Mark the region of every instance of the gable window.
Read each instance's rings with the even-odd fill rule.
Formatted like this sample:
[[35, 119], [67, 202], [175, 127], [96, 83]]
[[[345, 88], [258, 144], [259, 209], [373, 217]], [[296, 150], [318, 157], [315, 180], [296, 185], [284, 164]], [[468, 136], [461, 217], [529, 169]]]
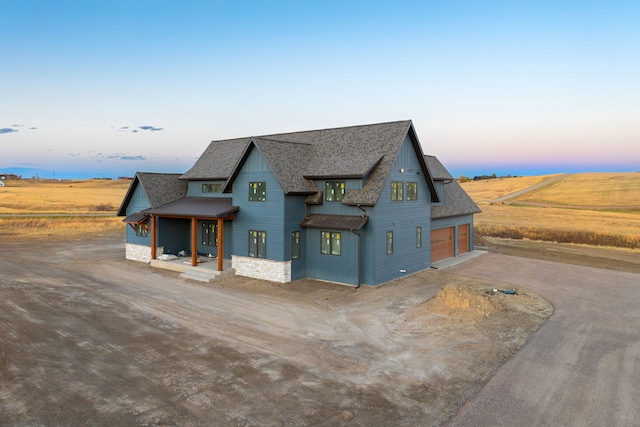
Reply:
[[221, 193], [222, 191], [222, 184], [217, 183], [219, 184], [202, 184], [202, 193]]
[[325, 201], [332, 202], [340, 202], [343, 200], [345, 192], [345, 181], [327, 181], [325, 184]]
[[404, 198], [404, 182], [400, 182], [395, 181], [391, 182], [391, 200], [394, 201], [402, 201]]
[[217, 246], [218, 242], [217, 241], [217, 222], [202, 222], [202, 245], [207, 246]]
[[418, 200], [418, 183], [416, 182], [407, 182], [406, 185], [406, 200], [409, 201], [413, 201]]
[[300, 251], [301, 247], [300, 240], [300, 233], [299, 231], [295, 231], [291, 233], [291, 258], [294, 259], [299, 259], [300, 257]]
[[421, 248], [422, 246], [422, 227], [417, 227], [416, 230], [416, 248]]
[[145, 237], [147, 237], [148, 233], [148, 222], [145, 222], [141, 223], [135, 224], [135, 232], [136, 236]]
[[332, 255], [341, 256], [341, 233], [337, 232], [331, 232], [321, 231], [321, 253], [327, 255]]
[[387, 242], [386, 246], [387, 254], [392, 254], [393, 252], [393, 231], [389, 231], [388, 233], [387, 231]]
[[249, 230], [249, 235], [248, 256], [251, 257], [262, 258], [266, 258], [266, 232], [264, 231]]
[[263, 182], [249, 182], [249, 201], [257, 201], [266, 202], [266, 182], [262, 181]]

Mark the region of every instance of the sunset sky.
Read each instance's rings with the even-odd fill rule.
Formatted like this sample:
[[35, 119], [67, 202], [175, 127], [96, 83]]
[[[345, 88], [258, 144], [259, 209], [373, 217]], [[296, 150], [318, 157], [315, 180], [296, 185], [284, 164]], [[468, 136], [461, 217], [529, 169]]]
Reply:
[[425, 153], [437, 155], [455, 176], [491, 173], [519, 175], [585, 171], [640, 171], [640, 0], [510, 1], [253, 1], [94, 1], [0, 0], [0, 172], [12, 167], [42, 169], [61, 176], [72, 171], [89, 177], [131, 175], [138, 171], [185, 172], [211, 140], [412, 119]]

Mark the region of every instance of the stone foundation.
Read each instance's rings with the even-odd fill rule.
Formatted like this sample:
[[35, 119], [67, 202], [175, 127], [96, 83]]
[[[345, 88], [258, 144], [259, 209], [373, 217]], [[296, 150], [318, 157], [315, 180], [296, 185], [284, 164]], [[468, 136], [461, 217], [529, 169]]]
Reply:
[[[151, 248], [150, 246], [134, 244], [127, 243], [125, 246], [125, 259], [148, 263], [151, 261]], [[157, 254], [162, 254], [164, 249], [163, 247], [157, 247]]]
[[277, 261], [258, 258], [232, 255], [232, 266], [235, 270], [237, 275], [283, 283], [291, 281], [291, 261]]

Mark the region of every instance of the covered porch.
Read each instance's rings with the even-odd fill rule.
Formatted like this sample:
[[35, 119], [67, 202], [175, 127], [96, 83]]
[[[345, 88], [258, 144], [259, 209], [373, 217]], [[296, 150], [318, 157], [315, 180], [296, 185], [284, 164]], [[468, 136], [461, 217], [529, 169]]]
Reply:
[[[190, 250], [189, 261], [186, 265], [190, 267], [197, 267], [201, 264], [206, 264], [210, 271], [213, 264], [219, 273], [225, 269], [224, 250], [225, 237], [224, 232], [224, 222], [235, 219], [235, 213], [239, 211], [239, 207], [233, 206], [231, 198], [185, 197], [159, 207], [146, 210], [142, 212], [150, 216], [151, 254], [151, 265], [159, 267], [169, 265], [185, 265], [185, 257], [179, 257], [180, 261], [167, 264], [166, 261], [158, 260], [160, 254], [157, 253], [160, 239], [158, 227], [158, 218], [186, 220], [190, 221]], [[210, 256], [205, 259], [198, 255], [198, 221], [216, 222], [215, 228], [217, 233], [216, 240], [217, 250], [215, 256]]]

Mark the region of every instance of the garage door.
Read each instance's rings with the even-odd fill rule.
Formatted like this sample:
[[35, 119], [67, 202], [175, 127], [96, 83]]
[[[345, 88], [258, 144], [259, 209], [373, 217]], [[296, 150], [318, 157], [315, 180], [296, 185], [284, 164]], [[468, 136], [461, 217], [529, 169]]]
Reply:
[[431, 262], [435, 262], [447, 258], [454, 257], [454, 228], [452, 227], [447, 228], [432, 230], [431, 235]]
[[467, 224], [458, 226], [458, 254], [469, 252], [469, 225]]

